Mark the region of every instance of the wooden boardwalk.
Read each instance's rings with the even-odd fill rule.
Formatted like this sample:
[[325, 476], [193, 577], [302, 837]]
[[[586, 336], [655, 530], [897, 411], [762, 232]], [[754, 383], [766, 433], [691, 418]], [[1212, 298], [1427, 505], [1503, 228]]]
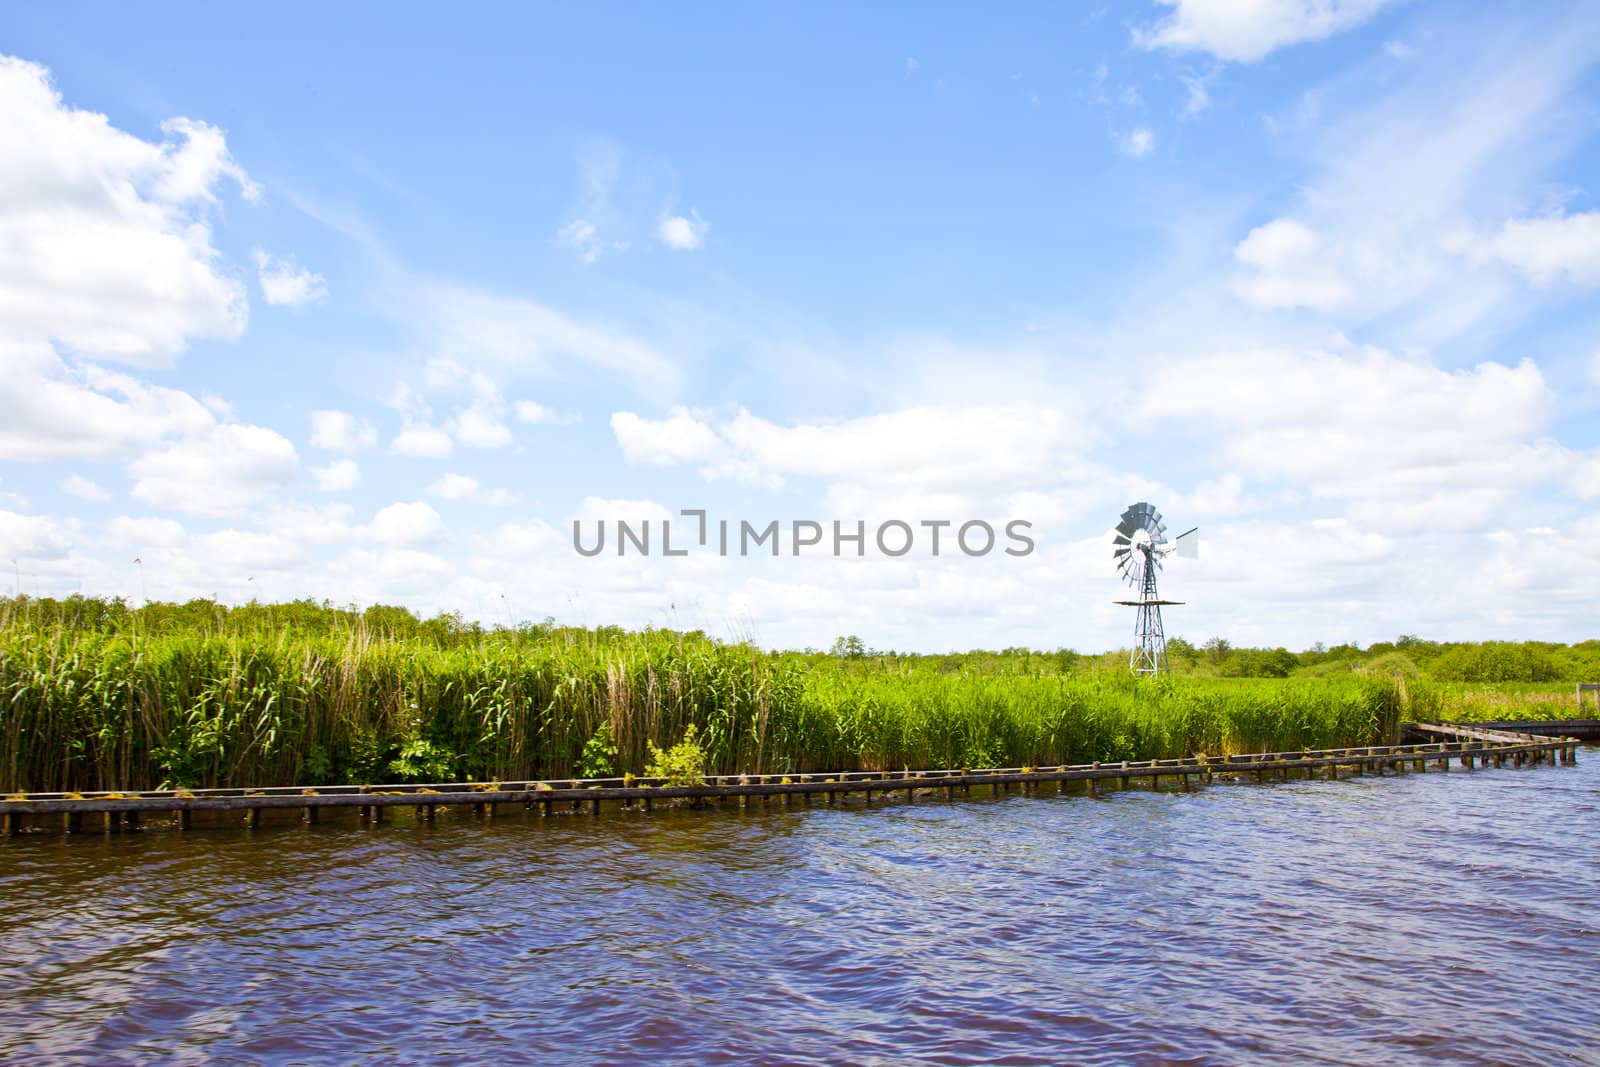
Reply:
[[1080, 791], [1088, 795], [1141, 783], [1158, 790], [1222, 781], [1287, 781], [1292, 778], [1337, 778], [1449, 769], [1453, 760], [1464, 769], [1574, 762], [1580, 741], [1572, 736], [1500, 731], [1474, 726], [1406, 724], [1411, 744], [1047, 767], [709, 776], [698, 786], [671, 786], [661, 779], [636, 777], [530, 781], [116, 792], [12, 794], [0, 801], [6, 831], [116, 832], [140, 826], [144, 816], [160, 817], [181, 829], [190, 829], [195, 812], [229, 814], [249, 827], [260, 827], [264, 813], [285, 813], [315, 824], [324, 813], [354, 813], [361, 819], [379, 823], [396, 808], [431, 822], [439, 808], [466, 807], [481, 817], [519, 808], [547, 815], [560, 811], [599, 813], [604, 805], [646, 811], [668, 802], [748, 806], [752, 800], [788, 805], [893, 799], [910, 804], [922, 798], [1009, 794], [1013, 789], [1031, 795]]

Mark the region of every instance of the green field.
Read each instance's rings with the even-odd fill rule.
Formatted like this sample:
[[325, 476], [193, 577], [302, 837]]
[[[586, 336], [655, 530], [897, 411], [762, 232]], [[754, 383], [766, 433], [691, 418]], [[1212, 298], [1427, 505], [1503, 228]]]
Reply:
[[[1020, 650], [925, 656], [874, 653], [843, 639], [833, 652], [772, 652], [677, 631], [561, 628], [548, 624], [486, 630], [449, 615], [422, 621], [400, 609], [378, 607], [359, 614], [309, 602], [229, 608], [207, 601], [129, 608], [118, 600], [0, 600], [0, 789], [33, 791], [542, 778], [644, 771], [650, 744], [671, 745], [694, 723], [712, 772], [1020, 766], [1364, 744], [1389, 738], [1400, 720], [1571, 716], [1573, 690], [1568, 678], [1470, 680], [1450, 676], [1465, 664], [1496, 673], [1580, 674], [1598, 659], [1594, 646], [1400, 644], [1351, 653], [1350, 649], [1278, 655], [1282, 650], [1193, 649], [1176, 642], [1175, 677], [1150, 682], [1132, 679], [1118, 656]], [[1240, 672], [1253, 659], [1270, 667], [1270, 675]]]

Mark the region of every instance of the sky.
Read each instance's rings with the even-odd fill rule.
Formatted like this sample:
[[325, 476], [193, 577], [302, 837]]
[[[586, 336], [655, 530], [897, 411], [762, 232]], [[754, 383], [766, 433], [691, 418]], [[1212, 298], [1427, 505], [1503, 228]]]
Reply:
[[[1600, 8], [1580, 3], [1458, 4], [1377, 0], [1143, 0], [1099, 5], [598, 5], [328, 9], [323, 5], [9, 5], [0, 10], [0, 559], [0, 588], [25, 594], [397, 604], [486, 622], [679, 627], [781, 647], [827, 647], [846, 633], [880, 649], [1125, 648], [1134, 622], [1112, 559], [1111, 529], [1129, 503], [1153, 502], [1172, 532], [1200, 528], [1200, 559], [1171, 559], [1161, 574], [1168, 635], [1295, 648], [1419, 635], [1441, 640], [1590, 639], [1600, 578], [1600, 84]], [[954, 531], [981, 520], [999, 533], [991, 552], [952, 549]], [[617, 552], [617, 522], [653, 529], [652, 553]], [[774, 522], [781, 537], [740, 555], [738, 530]], [[867, 536], [832, 552], [831, 523]], [[825, 534], [795, 553], [795, 522]], [[729, 555], [716, 548], [720, 521], [736, 531]]]

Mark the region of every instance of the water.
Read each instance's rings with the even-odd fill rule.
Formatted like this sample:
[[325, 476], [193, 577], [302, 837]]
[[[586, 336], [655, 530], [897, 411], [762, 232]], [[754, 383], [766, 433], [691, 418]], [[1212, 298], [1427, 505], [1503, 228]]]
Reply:
[[1321, 1063], [1600, 1064], [1600, 752], [1587, 749], [1578, 766], [1206, 789], [1202, 791], [799, 810], [692, 812], [388, 824], [0, 841], [1, 1063], [726, 1063], [787, 1062], [991, 1064]]

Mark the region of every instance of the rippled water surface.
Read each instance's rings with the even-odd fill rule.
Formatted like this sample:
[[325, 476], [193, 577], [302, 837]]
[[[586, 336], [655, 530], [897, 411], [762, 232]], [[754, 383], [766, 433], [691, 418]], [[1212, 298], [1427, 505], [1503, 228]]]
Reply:
[[1600, 751], [1585, 749], [1577, 766], [1149, 793], [817, 808], [410, 822], [72, 838], [35, 836], [0, 843], [0, 956], [7, 966], [0, 1010], [0, 1063], [836, 1062], [863, 1063], [1600, 1063]]

